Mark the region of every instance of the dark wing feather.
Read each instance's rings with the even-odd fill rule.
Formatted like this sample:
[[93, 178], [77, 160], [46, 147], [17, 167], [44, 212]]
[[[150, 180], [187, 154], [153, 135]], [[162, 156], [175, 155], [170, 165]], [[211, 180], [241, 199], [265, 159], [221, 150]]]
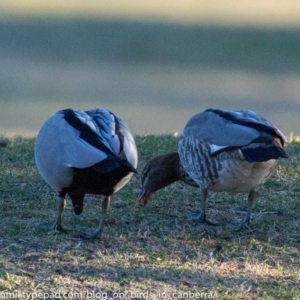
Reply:
[[265, 161], [271, 159], [276, 159], [280, 157], [288, 157], [283, 147], [286, 143], [286, 139], [280, 130], [271, 122], [255, 112], [248, 110], [232, 111], [217, 109], [209, 109], [196, 115], [189, 120], [182, 135], [182, 138], [192, 136], [197, 140], [206, 142], [211, 145], [211, 154], [216, 155], [221, 152], [236, 148], [240, 148], [246, 160], [250, 162], [259, 161]]

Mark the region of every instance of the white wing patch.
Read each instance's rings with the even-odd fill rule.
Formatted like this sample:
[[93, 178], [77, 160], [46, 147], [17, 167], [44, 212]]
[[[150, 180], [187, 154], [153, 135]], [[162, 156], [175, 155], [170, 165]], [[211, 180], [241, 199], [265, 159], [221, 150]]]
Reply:
[[227, 147], [229, 146], [219, 146], [214, 144], [210, 144], [211, 152], [212, 155], [217, 152], [223, 149], [229, 148]]

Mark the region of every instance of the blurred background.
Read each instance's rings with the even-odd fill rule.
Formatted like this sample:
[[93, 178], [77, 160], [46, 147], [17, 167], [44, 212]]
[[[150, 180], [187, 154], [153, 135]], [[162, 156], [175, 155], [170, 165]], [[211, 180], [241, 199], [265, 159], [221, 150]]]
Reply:
[[300, 0], [227, 0], [126, 0], [53, 0], [49, 1], [33, 0], [0, 0], [0, 134], [7, 136], [21, 135], [35, 136], [45, 120], [57, 110], [71, 107], [86, 110], [94, 108], [108, 108], [123, 118], [135, 134], [159, 134], [181, 132], [188, 119], [194, 114], [207, 108], [252, 109], [271, 119], [285, 134], [300, 134]]

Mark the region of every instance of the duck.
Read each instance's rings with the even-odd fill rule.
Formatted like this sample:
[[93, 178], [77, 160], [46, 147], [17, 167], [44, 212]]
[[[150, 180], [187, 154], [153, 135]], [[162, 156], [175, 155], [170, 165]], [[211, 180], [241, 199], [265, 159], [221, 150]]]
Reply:
[[83, 202], [86, 194], [103, 195], [101, 218], [96, 231], [89, 233], [80, 233], [80, 237], [88, 239], [100, 238], [103, 230], [105, 217], [110, 205], [112, 195], [125, 186], [136, 171], [138, 160], [138, 151], [132, 134], [126, 123], [118, 116], [109, 110], [105, 109], [95, 109], [84, 111], [69, 108], [54, 113], [42, 126], [36, 138], [34, 153], [37, 168], [41, 176], [53, 189], [57, 193], [59, 205], [57, 220], [54, 227], [55, 231], [65, 231], [63, 227], [63, 216], [66, 205], [66, 194], [70, 197], [73, 205], [74, 213], [80, 216], [84, 207]]
[[193, 116], [187, 123], [179, 139], [177, 152], [173, 152], [157, 156], [148, 161], [141, 174], [141, 190], [139, 198], [139, 205], [146, 205], [150, 197], [157, 191], [177, 181], [183, 182], [191, 186], [200, 188], [201, 194], [201, 211], [197, 214], [187, 214], [188, 218], [200, 223], [207, 223], [211, 225], [218, 225], [217, 223], [208, 219], [206, 213], [206, 202], [209, 191], [218, 192], [248, 193], [248, 209], [245, 218], [240, 222], [233, 222], [226, 225], [231, 229], [238, 230], [244, 227], [250, 226], [250, 219], [253, 206], [259, 189], [272, 174], [279, 158], [287, 158], [288, 156], [284, 148], [287, 144], [287, 140], [283, 134], [271, 121], [251, 110], [232, 111], [219, 109], [208, 109]]
[[245, 217], [241, 222], [232, 224], [231, 228], [238, 230], [243, 227], [249, 227], [252, 209], [256, 199], [258, 191], [264, 183], [273, 173], [278, 159], [288, 157], [284, 147], [288, 144], [284, 135], [270, 120], [251, 110], [239, 110], [233, 111], [222, 109], [208, 109], [199, 113], [189, 119], [179, 139], [178, 146], [178, 153], [180, 162], [185, 171], [194, 182], [199, 186], [202, 195], [201, 202], [201, 209], [200, 213], [193, 216], [194, 220], [200, 223], [206, 222], [213, 225], [216, 224], [207, 218], [206, 211], [206, 202], [209, 191], [216, 192], [248, 193], [248, 209]]

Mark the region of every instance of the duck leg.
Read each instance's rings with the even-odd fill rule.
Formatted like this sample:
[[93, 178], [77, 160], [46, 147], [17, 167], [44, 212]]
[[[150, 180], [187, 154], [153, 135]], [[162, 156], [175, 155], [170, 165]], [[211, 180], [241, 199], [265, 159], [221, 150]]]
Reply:
[[56, 231], [60, 231], [64, 232], [65, 230], [63, 228], [62, 223], [64, 211], [67, 204], [66, 200], [64, 196], [59, 195], [58, 199], [59, 201], [59, 211], [57, 220], [55, 225], [54, 226], [54, 230]]
[[81, 233], [80, 236], [81, 238], [86, 239], [93, 239], [100, 238], [103, 230], [105, 217], [106, 217], [106, 214], [110, 206], [111, 196], [112, 195], [107, 195], [109, 196], [105, 196], [104, 201], [103, 199], [102, 206], [101, 219], [99, 224], [95, 232], [91, 233]]
[[195, 213], [187, 214], [187, 217], [191, 220], [195, 221], [197, 223], [204, 223], [204, 222], [210, 225], [217, 226], [218, 224], [218, 223], [211, 221], [206, 218], [206, 202], [208, 195], [208, 191], [207, 189], [203, 189], [202, 191], [201, 208], [201, 212], [199, 213]]
[[252, 189], [249, 193], [248, 198], [248, 208], [247, 213], [245, 217], [241, 222], [237, 223], [230, 223], [226, 226], [229, 227], [231, 229], [235, 230], [239, 230], [244, 227], [249, 227], [250, 225], [250, 221], [252, 209], [256, 199], [257, 192], [253, 190]]

